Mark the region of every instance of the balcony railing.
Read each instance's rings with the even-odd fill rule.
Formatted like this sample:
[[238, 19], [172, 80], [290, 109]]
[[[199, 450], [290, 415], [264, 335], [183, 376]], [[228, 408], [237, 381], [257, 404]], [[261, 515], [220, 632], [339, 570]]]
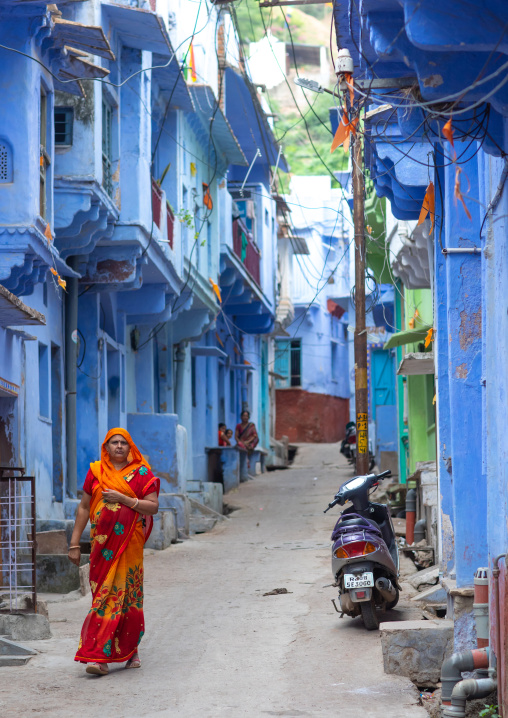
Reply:
[[173, 248], [174, 227], [175, 219], [174, 215], [169, 202], [166, 202], [166, 212], [167, 232], [167, 236], [168, 242], [170, 247]]
[[162, 225], [161, 217], [162, 205], [163, 192], [154, 178], [152, 178], [152, 211], [153, 221], [159, 229], [162, 229], [161, 225]]
[[260, 253], [253, 240], [252, 236], [248, 231], [241, 219], [237, 219], [233, 221], [233, 248], [234, 252], [239, 258], [255, 282], [260, 286]]

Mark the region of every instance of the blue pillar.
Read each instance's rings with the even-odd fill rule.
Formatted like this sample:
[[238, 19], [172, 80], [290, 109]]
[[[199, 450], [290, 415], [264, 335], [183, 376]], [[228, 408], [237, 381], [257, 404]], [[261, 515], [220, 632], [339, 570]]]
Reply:
[[[482, 358], [481, 256], [470, 254], [452, 254], [445, 257], [448, 317], [447, 335], [448, 347], [448, 371], [450, 406], [452, 492], [455, 518], [454, 529], [456, 582], [458, 587], [472, 585], [476, 568], [485, 565], [487, 558], [486, 513], [486, 488], [482, 475]], [[450, 165], [444, 169], [445, 183], [445, 228], [443, 243], [447, 248], [470, 247], [477, 243], [481, 219], [478, 203], [465, 198], [473, 220], [468, 219], [461, 204], [454, 199], [455, 165]], [[478, 164], [474, 147], [471, 159], [463, 164], [462, 190], [473, 198], [478, 198]]]
[[[434, 301], [434, 326], [436, 330], [434, 349], [436, 372], [436, 387], [437, 403], [436, 410], [437, 432], [437, 468], [440, 499], [440, 564], [444, 576], [454, 574], [454, 528], [455, 522], [452, 483], [450, 388], [448, 371], [449, 365], [448, 319], [447, 302], [446, 260], [441, 251], [441, 245], [445, 239], [445, 220], [444, 193], [445, 181], [443, 169], [437, 168], [435, 177], [436, 201], [436, 215], [434, 231], [435, 264]], [[443, 164], [443, 156], [436, 151], [436, 164]]]

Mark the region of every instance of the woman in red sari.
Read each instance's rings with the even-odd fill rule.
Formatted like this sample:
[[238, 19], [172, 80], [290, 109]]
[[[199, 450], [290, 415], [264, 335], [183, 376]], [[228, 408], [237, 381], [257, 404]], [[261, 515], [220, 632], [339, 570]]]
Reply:
[[143, 598], [143, 548], [153, 525], [152, 517], [158, 510], [159, 479], [155, 477], [127, 431], [119, 427], [109, 430], [102, 445], [101, 460], [91, 464], [84, 485], [82, 498], [77, 513], [68, 558], [78, 566], [80, 562], [80, 539], [89, 518], [91, 523], [90, 583], [92, 591], [92, 607], [84, 622], [75, 660], [87, 664], [86, 672], [96, 675], [107, 675], [109, 662], [127, 662], [126, 668], [139, 668], [141, 664], [138, 654], [138, 646], [144, 633]]
[[237, 447], [247, 451], [250, 457], [250, 455], [259, 442], [259, 439], [256, 428], [254, 423], [249, 421], [250, 417], [250, 413], [247, 411], [243, 411], [241, 415], [241, 423], [237, 424], [235, 431], [235, 439], [237, 443]]

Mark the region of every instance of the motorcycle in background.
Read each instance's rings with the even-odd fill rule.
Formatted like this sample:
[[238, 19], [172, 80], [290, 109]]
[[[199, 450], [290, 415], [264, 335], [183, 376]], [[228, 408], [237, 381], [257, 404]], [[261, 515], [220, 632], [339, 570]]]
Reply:
[[[356, 461], [356, 426], [355, 422], [347, 422], [345, 430], [345, 436], [341, 443], [340, 451], [348, 461], [350, 464], [355, 465]], [[375, 459], [370, 438], [369, 439], [369, 468], [371, 471], [375, 464]]]
[[399, 599], [400, 586], [398, 582], [399, 568], [398, 547], [388, 505], [369, 501], [369, 491], [392, 473], [388, 470], [377, 475], [371, 474], [355, 477], [342, 485], [324, 513], [336, 505], [343, 506], [349, 500], [353, 504], [342, 512], [332, 533], [332, 568], [335, 584], [339, 589], [339, 600], [342, 613], [353, 617], [361, 615], [366, 630], [376, 630], [379, 626], [378, 608], [385, 610], [395, 607]]

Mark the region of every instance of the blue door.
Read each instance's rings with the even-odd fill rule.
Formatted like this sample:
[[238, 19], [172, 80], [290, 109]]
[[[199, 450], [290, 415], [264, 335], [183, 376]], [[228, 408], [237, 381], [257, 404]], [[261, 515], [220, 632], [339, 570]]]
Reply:
[[398, 452], [395, 377], [395, 358], [391, 350], [373, 349], [371, 355], [371, 397], [372, 419], [376, 425], [376, 444], [375, 451], [377, 464], [385, 468], [382, 456], [382, 452]]

